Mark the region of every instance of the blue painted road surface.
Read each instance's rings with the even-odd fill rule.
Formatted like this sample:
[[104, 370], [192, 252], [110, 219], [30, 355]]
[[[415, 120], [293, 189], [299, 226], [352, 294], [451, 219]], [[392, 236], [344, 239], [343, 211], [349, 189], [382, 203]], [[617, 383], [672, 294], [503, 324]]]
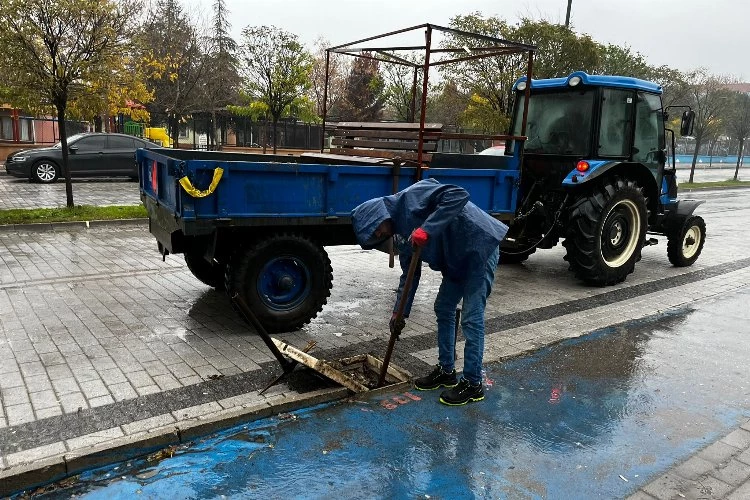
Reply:
[[621, 498], [733, 429], [750, 414], [748, 329], [750, 288], [645, 320], [620, 325], [542, 349], [532, 355], [486, 366], [486, 401], [456, 408], [438, 404], [438, 392], [408, 392], [321, 406], [244, 425], [170, 451], [171, 458], [131, 461], [84, 474], [76, 485], [56, 492], [58, 496], [79, 495], [85, 498], [377, 498]]

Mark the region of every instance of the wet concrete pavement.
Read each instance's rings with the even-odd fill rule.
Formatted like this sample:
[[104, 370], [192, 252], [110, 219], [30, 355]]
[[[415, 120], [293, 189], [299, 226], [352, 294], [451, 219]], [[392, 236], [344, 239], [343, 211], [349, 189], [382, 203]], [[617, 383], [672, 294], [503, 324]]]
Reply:
[[[648, 482], [746, 421], [750, 411], [750, 383], [747, 379], [750, 351], [747, 346], [750, 286], [722, 297], [701, 301], [662, 314], [605, 328], [540, 350], [531, 355], [488, 365], [485, 380], [487, 400], [461, 408], [446, 407], [437, 403], [437, 391], [401, 393], [329, 405], [259, 421], [200, 439], [176, 449], [172, 458], [131, 461], [84, 474], [75, 486], [56, 493], [91, 498], [174, 497], [205, 498], [245, 497], [430, 498], [623, 498], [642, 487], [659, 497]], [[728, 496], [750, 477], [750, 454], [746, 453], [743, 473], [721, 467], [704, 475], [703, 482], [723, 485]], [[715, 496], [687, 481], [674, 492], [687, 498]]]
[[[299, 390], [284, 384], [259, 397], [258, 391], [279, 369], [260, 340], [241, 323], [223, 294], [214, 292], [193, 278], [177, 255], [162, 262], [153, 239], [144, 226], [123, 228], [108, 227], [40, 232], [0, 231], [0, 481], [16, 468], [45, 459], [68, 465], [93, 448], [104, 449], [178, 429], [183, 436], [191, 424], [258, 408], [272, 409], [301, 395]], [[692, 268], [672, 268], [666, 258], [666, 241], [645, 249], [635, 272], [623, 285], [595, 289], [576, 282], [566, 269], [561, 247], [536, 253], [522, 266], [500, 266], [487, 311], [486, 361], [505, 360], [563, 340], [628, 321], [642, 319], [723, 295], [750, 285], [750, 244], [743, 229], [750, 217], [750, 189], [692, 193], [708, 201], [698, 212], [706, 218], [709, 236], [702, 256]], [[387, 256], [350, 247], [328, 248], [334, 266], [334, 286], [331, 299], [317, 319], [303, 329], [280, 337], [301, 348], [311, 340], [318, 342], [314, 355], [330, 359], [368, 352], [381, 356], [385, 350], [388, 314], [399, 272], [387, 268]], [[433, 299], [440, 277], [425, 270], [412, 317], [397, 347], [394, 362], [419, 375], [436, 362]]]

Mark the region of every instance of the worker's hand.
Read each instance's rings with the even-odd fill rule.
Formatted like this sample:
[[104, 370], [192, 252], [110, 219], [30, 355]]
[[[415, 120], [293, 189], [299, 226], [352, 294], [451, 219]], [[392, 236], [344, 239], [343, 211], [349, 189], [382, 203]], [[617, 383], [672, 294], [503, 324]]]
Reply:
[[414, 246], [423, 247], [427, 244], [428, 240], [428, 234], [421, 228], [416, 228], [412, 233], [410, 237], [411, 242]]
[[389, 325], [390, 331], [392, 335], [396, 335], [398, 337], [406, 324], [405, 320], [403, 318], [399, 320], [397, 318], [397, 314], [393, 312]]

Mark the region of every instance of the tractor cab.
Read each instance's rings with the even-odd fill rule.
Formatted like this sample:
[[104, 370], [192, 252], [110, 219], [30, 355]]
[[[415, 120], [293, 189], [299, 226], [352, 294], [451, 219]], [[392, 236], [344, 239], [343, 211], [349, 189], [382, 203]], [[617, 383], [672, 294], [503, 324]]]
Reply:
[[[527, 192], [537, 183], [561, 186], [583, 183], [597, 176], [598, 169], [610, 167], [615, 163], [632, 163], [640, 165], [646, 169], [638, 169], [646, 184], [661, 186], [666, 157], [666, 146], [660, 85], [630, 77], [589, 75], [582, 72], [576, 72], [567, 77], [532, 81], [527, 122], [522, 191]], [[524, 111], [524, 99], [516, 99], [511, 133], [520, 136]], [[525, 91], [527, 83], [524, 77], [513, 86], [518, 95]], [[579, 166], [579, 162], [587, 162], [589, 167]]]

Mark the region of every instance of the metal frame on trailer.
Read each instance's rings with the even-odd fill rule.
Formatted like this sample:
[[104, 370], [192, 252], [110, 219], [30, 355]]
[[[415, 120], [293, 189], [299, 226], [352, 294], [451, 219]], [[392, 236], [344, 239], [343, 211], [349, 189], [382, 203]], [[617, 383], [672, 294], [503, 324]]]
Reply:
[[[413, 73], [411, 120], [414, 121], [418, 75], [419, 67], [423, 73], [423, 82], [418, 141], [417, 178], [421, 178], [421, 171], [423, 163], [423, 151], [429, 72], [430, 67], [438, 66], [484, 58], [522, 53], [528, 53], [526, 76], [527, 81], [531, 81], [533, 66], [533, 55], [536, 50], [535, 46], [437, 25], [427, 23], [358, 40], [326, 49], [326, 66], [323, 102], [323, 133], [321, 137], [321, 154], [324, 149], [329, 79], [330, 53], [335, 53], [387, 63], [412, 67]], [[409, 46], [378, 46], [354, 47], [360, 44], [418, 30], [425, 30], [425, 44]], [[447, 33], [478, 41], [489, 42], [491, 46], [477, 46], [457, 48], [432, 48], [432, 31]], [[420, 65], [391, 53], [391, 51], [424, 51], [424, 62]], [[528, 105], [530, 94], [530, 85], [524, 92], [525, 109], [522, 123], [521, 136], [525, 136]], [[441, 138], [464, 139], [475, 139], [478, 135], [447, 134], [441, 133]], [[505, 135], [489, 135], [481, 137], [487, 139], [510, 139]], [[435, 61], [431, 60], [432, 54], [445, 54], [448, 56]], [[468, 52], [468, 55], [460, 57], [454, 55]]]

